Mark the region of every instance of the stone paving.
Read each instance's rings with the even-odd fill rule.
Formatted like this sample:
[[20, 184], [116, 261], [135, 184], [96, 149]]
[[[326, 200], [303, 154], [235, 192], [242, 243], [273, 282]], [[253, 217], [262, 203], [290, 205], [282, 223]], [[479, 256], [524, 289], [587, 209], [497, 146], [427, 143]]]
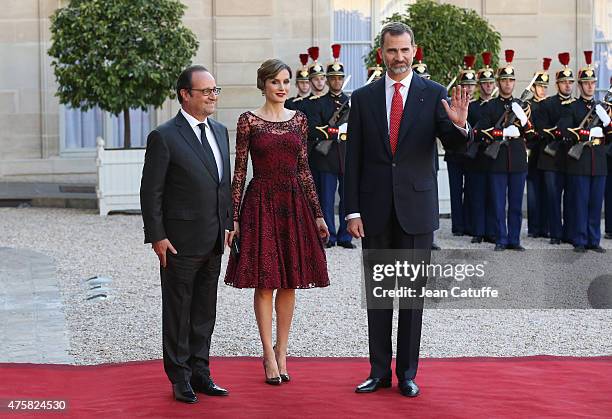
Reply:
[[62, 301], [62, 296], [59, 289], [54, 261], [49, 257], [33, 251], [0, 247], [0, 339], [3, 343], [0, 347], [0, 362], [21, 363], [73, 363], [73, 357], [68, 353], [69, 341]]

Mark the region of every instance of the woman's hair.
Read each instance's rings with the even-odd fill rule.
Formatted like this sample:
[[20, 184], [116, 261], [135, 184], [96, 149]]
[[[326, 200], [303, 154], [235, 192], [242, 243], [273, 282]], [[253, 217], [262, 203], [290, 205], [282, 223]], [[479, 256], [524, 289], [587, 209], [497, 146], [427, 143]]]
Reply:
[[278, 73], [284, 69], [289, 72], [289, 78], [292, 79], [292, 70], [287, 64], [282, 61], [278, 59], [268, 59], [262, 63], [257, 72], [257, 88], [263, 91], [265, 84], [266, 80], [273, 79]]

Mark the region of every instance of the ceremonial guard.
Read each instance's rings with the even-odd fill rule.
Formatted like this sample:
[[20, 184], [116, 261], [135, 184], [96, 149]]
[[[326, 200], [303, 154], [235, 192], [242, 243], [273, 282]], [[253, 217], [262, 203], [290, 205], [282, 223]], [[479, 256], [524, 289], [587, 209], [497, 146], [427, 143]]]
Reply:
[[[512, 97], [515, 84], [515, 71], [512, 65], [514, 50], [505, 50], [506, 64], [497, 70], [497, 80], [499, 91], [499, 96], [489, 102], [483, 110], [482, 118], [477, 125], [477, 133], [489, 144], [484, 153], [492, 160], [490, 171], [491, 186], [496, 223], [496, 243], [495, 250], [499, 251], [507, 249], [524, 250], [520, 243], [520, 234], [522, 218], [522, 203], [527, 171], [527, 150], [526, 142], [535, 140], [537, 136], [529, 119], [530, 109], [528, 103]], [[506, 216], [506, 205], [508, 209]]]
[[302, 65], [296, 71], [296, 79], [295, 84], [297, 91], [296, 96], [289, 98], [285, 103], [285, 108], [293, 110], [299, 110], [303, 112], [303, 108], [304, 100], [309, 96], [311, 88], [309, 80], [309, 73], [307, 65], [308, 61], [308, 54], [300, 54], [299, 57]]
[[[451, 228], [453, 236], [463, 236], [467, 231], [471, 231], [469, 216], [469, 209], [465, 206], [469, 203], [464, 199], [465, 183], [465, 154], [448, 150], [445, 153], [444, 159], [447, 165], [450, 194], [451, 218]], [[473, 68], [475, 60], [475, 56], [471, 55], [464, 56], [464, 65], [457, 78], [457, 84], [463, 88], [465, 88], [471, 99], [473, 97], [476, 87], [476, 73]]]
[[311, 165], [318, 173], [320, 184], [319, 197], [325, 221], [329, 229], [330, 235], [325, 247], [330, 248], [336, 245], [350, 249], [357, 247], [351, 242], [352, 238], [347, 229], [347, 223], [344, 216], [340, 216], [338, 229], [336, 228], [335, 217], [335, 201], [337, 192], [339, 196], [339, 214], [344, 214], [343, 188], [344, 184], [344, 162], [346, 147], [346, 123], [348, 119], [349, 105], [349, 97], [342, 91], [345, 77], [344, 66], [339, 60], [341, 45], [335, 43], [332, 47], [333, 62], [328, 65], [326, 75], [329, 91], [317, 101], [318, 105], [312, 117], [312, 122], [316, 128], [313, 137], [316, 142], [311, 153]]
[[[465, 200], [467, 201], [466, 210], [469, 211], [470, 229], [468, 233], [472, 235], [471, 243], [480, 243], [484, 240], [491, 243], [495, 243], [496, 226], [489, 177], [489, 170], [492, 160], [484, 154], [486, 147], [484, 140], [475, 129], [474, 142], [468, 146], [468, 151], [464, 160], [465, 172]], [[484, 67], [478, 70], [476, 76], [480, 98], [470, 103], [468, 113], [468, 123], [475, 128], [482, 117], [483, 110], [490, 99], [495, 88], [495, 70], [490, 67], [491, 61], [491, 53], [486, 51], [482, 53]]]
[[311, 89], [310, 93], [302, 102], [300, 110], [306, 115], [309, 132], [307, 146], [309, 165], [313, 178], [317, 192], [320, 198], [321, 183], [320, 174], [313, 164], [313, 157], [314, 153], [313, 148], [316, 143], [317, 135], [316, 126], [314, 120], [315, 116], [318, 112], [319, 103], [318, 102], [325, 88], [325, 74], [323, 66], [318, 62], [319, 52], [319, 47], [313, 46], [308, 49], [308, 54], [313, 61], [308, 68], [308, 78]]
[[537, 168], [543, 172], [546, 196], [545, 202], [549, 229], [550, 243], [556, 245], [560, 244], [562, 240], [569, 241], [568, 234], [568, 218], [571, 212], [567, 205], [566, 180], [566, 162], [568, 149], [563, 140], [561, 131], [557, 125], [560, 119], [569, 112], [570, 104], [576, 100], [571, 96], [574, 80], [573, 71], [569, 68], [570, 54], [566, 52], [558, 55], [559, 61], [564, 67], [555, 74], [557, 94], [546, 99], [540, 105], [537, 118], [541, 135]]
[[[570, 105], [569, 112], [559, 122], [564, 138], [568, 139], [570, 145], [567, 161], [567, 180], [568, 202], [572, 210], [571, 241], [576, 252], [583, 252], [589, 249], [602, 253], [606, 251], [600, 246], [601, 232], [601, 218], [607, 170], [606, 144], [612, 140], [612, 128], [608, 104], [594, 101], [597, 77], [591, 63], [592, 51], [584, 51], [586, 66], [578, 72], [578, 84], [581, 96]], [[606, 98], [610, 100], [610, 93]]]
[[368, 68], [367, 76], [370, 83], [376, 81], [382, 77], [384, 73], [384, 70], [382, 66], [382, 57], [380, 48], [378, 48], [376, 55], [376, 65]]
[[[546, 198], [544, 176], [544, 172], [537, 167], [538, 158], [540, 154], [542, 141], [535, 144], [533, 149], [528, 149], [527, 197], [527, 213], [528, 237], [549, 237], [548, 221], [546, 215]], [[531, 88], [533, 96], [529, 101], [532, 113], [532, 120], [536, 131], [541, 139], [543, 135], [543, 124], [540, 107], [546, 98], [549, 81], [549, 77], [548, 70], [551, 62], [551, 58], [544, 58], [542, 70], [535, 72], [535, 79]]]
[[[608, 145], [607, 158], [608, 172], [606, 181], [605, 204], [605, 232], [604, 239], [612, 239], [612, 145]], [[612, 90], [612, 78], [611, 76], [610, 81], [610, 90]], [[610, 103], [607, 105], [612, 105]]]
[[423, 51], [421, 47], [417, 47], [417, 50], [415, 54], [414, 61], [412, 65], [412, 69], [416, 75], [426, 79], [430, 79], [431, 77], [428, 71], [428, 67], [423, 61]]

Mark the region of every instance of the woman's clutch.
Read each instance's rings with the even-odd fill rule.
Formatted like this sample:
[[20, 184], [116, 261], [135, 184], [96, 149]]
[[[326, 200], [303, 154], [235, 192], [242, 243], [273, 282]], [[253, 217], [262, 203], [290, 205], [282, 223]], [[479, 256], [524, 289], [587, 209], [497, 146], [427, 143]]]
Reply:
[[235, 257], [238, 257], [240, 252], [240, 245], [239, 238], [236, 236], [234, 236], [231, 246], [231, 253], [233, 253]]

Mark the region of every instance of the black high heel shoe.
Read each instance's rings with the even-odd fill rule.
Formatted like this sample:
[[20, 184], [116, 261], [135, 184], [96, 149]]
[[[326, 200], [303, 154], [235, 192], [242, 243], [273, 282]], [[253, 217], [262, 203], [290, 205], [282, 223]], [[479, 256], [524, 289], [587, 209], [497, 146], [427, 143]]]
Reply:
[[[291, 378], [289, 374], [287, 373], [285, 374], [281, 373], [279, 374], [282, 382], [287, 382], [291, 381]], [[276, 347], [274, 344], [273, 349], [275, 353], [275, 358], [276, 356]], [[278, 364], [278, 361], [277, 362]]]
[[282, 383], [282, 379], [281, 376], [274, 377], [270, 378], [267, 377], [265, 365], [265, 359], [263, 360], [263, 364], [265, 379], [265, 383], [271, 385], [279, 385]]

